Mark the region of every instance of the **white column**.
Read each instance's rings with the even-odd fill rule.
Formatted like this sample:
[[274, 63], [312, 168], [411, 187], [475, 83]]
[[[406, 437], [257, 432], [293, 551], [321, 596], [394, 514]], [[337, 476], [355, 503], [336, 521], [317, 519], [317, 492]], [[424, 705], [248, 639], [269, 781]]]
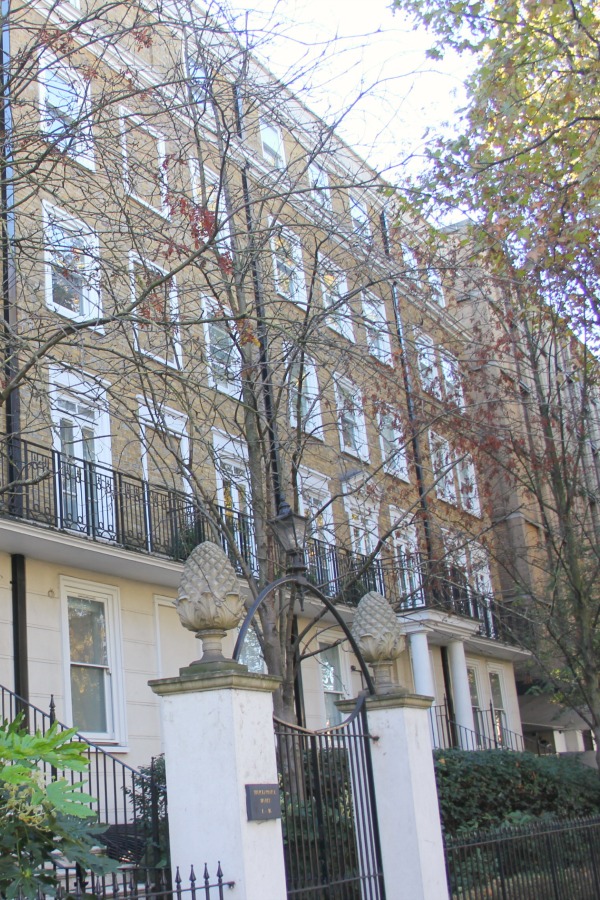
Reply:
[[[427, 696], [435, 699], [435, 683], [432, 668], [426, 631], [416, 631], [410, 633], [409, 638], [415, 691], [417, 694]], [[439, 746], [439, 738], [436, 720], [431, 709], [429, 713], [432, 741], [434, 747]]]
[[371, 751], [386, 897], [391, 898], [401, 895], [412, 900], [448, 900], [444, 853], [429, 728], [428, 712], [431, 702], [426, 696], [394, 694], [368, 698], [367, 705], [369, 730], [374, 739]]
[[460, 727], [458, 737], [462, 749], [477, 749], [473, 744], [475, 728], [474, 724], [470, 690], [463, 641], [455, 640], [448, 643], [448, 659], [452, 684], [453, 704], [456, 724]]
[[431, 697], [435, 700], [435, 684], [430, 659], [427, 635], [425, 631], [410, 633], [409, 637], [413, 671], [415, 691], [417, 694]]
[[235, 896], [241, 900], [287, 900], [280, 818], [257, 821], [248, 819], [245, 785], [278, 785], [272, 715], [272, 693], [280, 683], [278, 678], [249, 674], [245, 667], [229, 662], [188, 667], [180, 677], [150, 681], [151, 689], [162, 697], [166, 776], [169, 810], [169, 832], [172, 868], [179, 866], [183, 880], [187, 878], [191, 864], [201, 873], [206, 862], [212, 876], [220, 859], [225, 880], [235, 882]]

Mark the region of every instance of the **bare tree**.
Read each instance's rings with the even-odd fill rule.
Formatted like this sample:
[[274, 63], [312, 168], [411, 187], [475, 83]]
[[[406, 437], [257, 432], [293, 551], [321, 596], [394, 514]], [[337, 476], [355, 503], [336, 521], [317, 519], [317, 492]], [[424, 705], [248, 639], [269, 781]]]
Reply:
[[[389, 467], [404, 455], [404, 410], [398, 398], [399, 373], [390, 277], [403, 278], [406, 263], [391, 256], [377, 219], [383, 211], [379, 179], [294, 99], [293, 85], [276, 83], [248, 53], [249, 35], [231, 33], [226, 13], [201, 15], [191, 3], [148, 10], [114, 3], [85, 13], [58, 3], [11, 9], [12, 52], [4, 74], [9, 102], [3, 149], [3, 266], [5, 291], [4, 376], [0, 398], [6, 407], [6, 470], [1, 501], [10, 513], [182, 559], [198, 540], [209, 538], [222, 542], [254, 598], [283, 565], [268, 524], [285, 500], [308, 515], [316, 581], [328, 580], [328, 590], [348, 600], [352, 584], [375, 586], [372, 564], [386, 538], [372, 539], [366, 519], [359, 514], [345, 541], [362, 552], [333, 556], [331, 509], [351, 497], [361, 510], [388, 485]], [[295, 634], [293, 602], [283, 594], [272, 596], [262, 608], [255, 629], [269, 672], [284, 677], [276, 711], [292, 717], [294, 678], [306, 636]], [[398, 484], [395, 498], [410, 520], [416, 510], [411, 488]], [[308, 490], [313, 470], [323, 472], [336, 490]], [[380, 461], [368, 452], [381, 441]]]

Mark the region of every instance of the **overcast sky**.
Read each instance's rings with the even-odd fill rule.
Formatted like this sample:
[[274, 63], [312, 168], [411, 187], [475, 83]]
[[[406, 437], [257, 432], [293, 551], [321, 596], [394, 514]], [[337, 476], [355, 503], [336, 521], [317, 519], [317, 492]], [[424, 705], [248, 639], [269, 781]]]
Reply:
[[[353, 107], [337, 130], [362, 155], [394, 181], [406, 159], [419, 153], [426, 128], [439, 128], [445, 120], [452, 120], [454, 111], [463, 101], [462, 80], [465, 74], [464, 63], [456, 59], [435, 66], [424, 55], [430, 39], [425, 32], [415, 32], [403, 16], [391, 12], [388, 0], [283, 0], [229, 0], [234, 8], [248, 14], [249, 31], [258, 34], [258, 52], [267, 62], [274, 74], [289, 83], [291, 71], [293, 91], [302, 91], [310, 107], [329, 121], [353, 103]], [[294, 81], [294, 74], [301, 70], [302, 74]], [[366, 95], [357, 99], [363, 89]]]

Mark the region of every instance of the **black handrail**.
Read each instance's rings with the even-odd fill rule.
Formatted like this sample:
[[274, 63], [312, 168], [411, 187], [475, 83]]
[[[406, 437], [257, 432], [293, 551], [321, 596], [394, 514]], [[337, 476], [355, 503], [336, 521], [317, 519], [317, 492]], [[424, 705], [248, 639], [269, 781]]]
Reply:
[[[98, 821], [108, 826], [100, 840], [106, 845], [110, 855], [123, 861], [156, 866], [160, 851], [152, 836], [158, 832], [158, 790], [152, 776], [138, 771], [83, 735], [77, 734], [74, 738], [84, 744], [89, 767], [86, 772], [63, 771], [43, 764], [40, 769], [48, 779], [64, 778], [96, 799], [91, 808], [97, 813]], [[22, 714], [25, 727], [32, 733], [39, 732], [44, 735], [53, 724], [62, 732], [69, 727], [56, 720], [54, 700], [50, 698], [49, 711], [45, 712], [0, 684], [0, 714], [3, 721], [13, 722], [18, 715]]]

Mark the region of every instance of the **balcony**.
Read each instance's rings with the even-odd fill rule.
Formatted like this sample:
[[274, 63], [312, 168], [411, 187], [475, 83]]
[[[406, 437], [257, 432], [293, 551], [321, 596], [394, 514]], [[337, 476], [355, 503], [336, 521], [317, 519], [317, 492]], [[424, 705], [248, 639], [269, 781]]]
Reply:
[[[143, 479], [103, 465], [76, 458], [27, 440], [14, 440], [11, 445], [11, 457], [7, 451], [1, 455], [2, 484], [12, 486], [0, 494], [0, 516], [16, 518], [126, 549], [180, 561], [185, 560], [194, 546], [203, 540], [214, 540], [225, 549], [238, 573], [242, 574], [242, 560], [254, 574], [258, 569], [253, 518], [243, 513], [219, 507], [200, 510], [194, 496], [183, 491], [152, 484]], [[419, 553], [406, 552], [368, 562], [368, 556], [310, 537], [306, 549], [307, 577], [329, 597], [354, 607], [366, 592], [374, 590], [383, 593], [400, 612], [430, 607], [443, 609], [479, 622], [481, 633], [490, 638], [498, 638], [498, 629], [490, 599], [472, 590], [464, 575], [451, 570], [442, 577], [428, 576], [425, 560]]]
[[[429, 571], [426, 559], [419, 553], [402, 555], [388, 591], [388, 595], [399, 611], [404, 611], [428, 608], [443, 610], [453, 614], [479, 622], [480, 635], [493, 639], [500, 638], [500, 627], [491, 597], [474, 589], [465, 571], [455, 566], [442, 567], [438, 572]], [[392, 593], [400, 587], [400, 595]]]
[[307, 578], [328, 597], [341, 597], [346, 605], [356, 606], [364, 594], [370, 591], [378, 591], [386, 596], [386, 585], [382, 561], [377, 559], [367, 563], [368, 557], [362, 554], [349, 551], [316, 539], [308, 539], [305, 559], [308, 571]]
[[[2, 483], [15, 485], [0, 495], [0, 516], [13, 517], [138, 552], [184, 561], [197, 543], [211, 539], [223, 546], [238, 573], [242, 574], [241, 560], [256, 574], [257, 564], [253, 517], [233, 510], [214, 506], [214, 515], [200, 510], [192, 495], [181, 491], [151, 484], [143, 479], [103, 465], [66, 455], [58, 451], [22, 439], [12, 442], [12, 458], [6, 452], [2, 454]], [[386, 591], [380, 561], [371, 562], [365, 569], [366, 557], [311, 539], [307, 548], [308, 578], [331, 598], [340, 597], [345, 604], [356, 605], [363, 594], [370, 590]]]
[[237, 511], [214, 507], [214, 516], [200, 511], [193, 497], [185, 492], [150, 484], [145, 480], [99, 464], [72, 457], [25, 440], [12, 441], [12, 457], [2, 453], [2, 483], [15, 485], [0, 495], [0, 515], [14, 517], [139, 552], [154, 554], [176, 560], [185, 560], [192, 548], [199, 542], [210, 539], [222, 544], [237, 571], [241, 572], [240, 557], [253, 572], [257, 570], [253, 522], [251, 517]]

